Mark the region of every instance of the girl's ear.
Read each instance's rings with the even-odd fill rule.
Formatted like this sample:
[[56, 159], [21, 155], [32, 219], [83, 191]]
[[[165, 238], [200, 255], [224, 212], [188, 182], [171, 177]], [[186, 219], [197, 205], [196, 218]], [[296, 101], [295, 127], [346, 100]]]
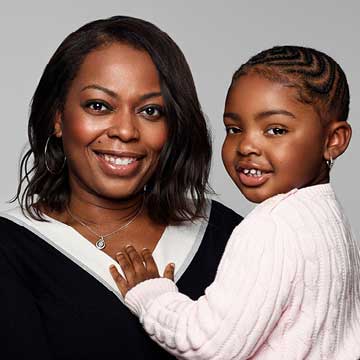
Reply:
[[332, 121], [328, 126], [328, 130], [327, 141], [325, 145], [324, 156], [325, 160], [335, 159], [343, 153], [347, 148], [351, 139], [352, 131], [351, 127], [347, 121]]
[[58, 138], [60, 138], [62, 135], [62, 115], [60, 111], [57, 111], [55, 116], [54, 123], [54, 135]]

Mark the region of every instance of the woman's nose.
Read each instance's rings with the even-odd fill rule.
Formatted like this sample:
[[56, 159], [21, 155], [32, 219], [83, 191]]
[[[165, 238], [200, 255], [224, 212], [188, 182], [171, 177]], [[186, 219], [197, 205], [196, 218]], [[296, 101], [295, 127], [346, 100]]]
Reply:
[[112, 124], [107, 131], [107, 135], [111, 138], [117, 137], [120, 141], [127, 142], [133, 141], [138, 139], [140, 134], [137, 120], [135, 115], [128, 112], [120, 112], [122, 113], [115, 114], [112, 120]]

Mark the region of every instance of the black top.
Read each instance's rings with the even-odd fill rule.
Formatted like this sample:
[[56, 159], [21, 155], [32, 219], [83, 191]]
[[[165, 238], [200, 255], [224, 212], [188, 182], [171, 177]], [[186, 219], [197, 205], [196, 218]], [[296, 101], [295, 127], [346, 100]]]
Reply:
[[[120, 360], [127, 359], [136, 360], [153, 359], [160, 360], [173, 358], [151, 340], [143, 330], [137, 318], [120, 302], [118, 298], [101, 283], [67, 257], [29, 230], [5, 218], [0, 218], [0, 354], [0, 359], [33, 359], [92, 360], [112, 359]], [[242, 219], [239, 215], [217, 202], [213, 201], [208, 225], [201, 244], [192, 261], [177, 283], [180, 291], [195, 299], [203, 294], [205, 289], [213, 280], [227, 241], [233, 229]]]

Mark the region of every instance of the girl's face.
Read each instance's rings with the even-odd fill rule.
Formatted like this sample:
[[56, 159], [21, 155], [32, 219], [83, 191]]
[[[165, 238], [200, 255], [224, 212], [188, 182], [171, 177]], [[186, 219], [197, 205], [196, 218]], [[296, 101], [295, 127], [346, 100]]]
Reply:
[[164, 101], [161, 91], [157, 70], [148, 54], [125, 44], [115, 43], [107, 47], [96, 50], [87, 55], [68, 92], [63, 112], [57, 115], [55, 122], [55, 134], [62, 137], [69, 171], [69, 178], [72, 194], [77, 193], [81, 196], [88, 195], [110, 199], [121, 199], [130, 197], [139, 192], [152, 176], [157, 166], [160, 153], [167, 139], [167, 127], [164, 114]]
[[224, 121], [227, 133], [222, 150], [223, 161], [227, 171], [240, 190], [249, 201], [258, 203], [274, 195], [287, 192], [294, 188], [299, 188], [328, 182], [328, 172], [324, 157], [324, 150], [326, 138], [326, 130], [313, 106], [299, 102], [296, 98], [297, 93], [295, 89], [272, 81], [255, 74], [240, 76], [228, 93], [225, 106]]

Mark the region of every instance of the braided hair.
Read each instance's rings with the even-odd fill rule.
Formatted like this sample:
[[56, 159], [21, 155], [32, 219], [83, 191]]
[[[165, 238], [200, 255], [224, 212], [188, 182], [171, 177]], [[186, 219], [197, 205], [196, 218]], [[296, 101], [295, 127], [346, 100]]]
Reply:
[[328, 121], [332, 119], [347, 121], [349, 110], [349, 89], [347, 80], [344, 72], [336, 61], [326, 54], [317, 50], [311, 48], [296, 46], [278, 46], [265, 50], [252, 57], [245, 63], [234, 73], [230, 90], [238, 78], [244, 75], [256, 74], [264, 77], [272, 81], [276, 81], [297, 89], [298, 96], [298, 100], [305, 103], [313, 105], [322, 120]]

